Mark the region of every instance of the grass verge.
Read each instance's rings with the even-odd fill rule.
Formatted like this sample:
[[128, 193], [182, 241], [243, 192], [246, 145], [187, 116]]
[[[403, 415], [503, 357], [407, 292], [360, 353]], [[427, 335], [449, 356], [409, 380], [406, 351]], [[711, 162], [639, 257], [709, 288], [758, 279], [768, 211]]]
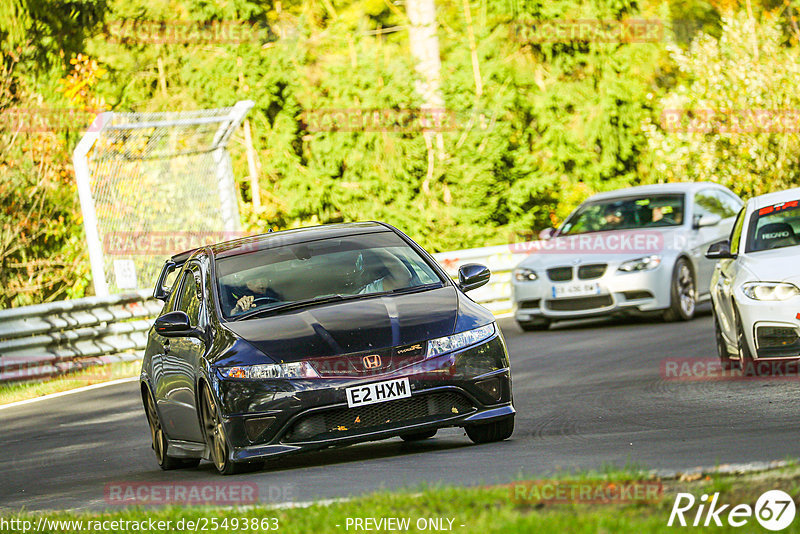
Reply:
[[141, 361], [133, 361], [129, 362], [116, 362], [108, 365], [96, 366], [39, 381], [4, 383], [0, 383], [0, 405], [31, 399], [54, 393], [62, 392], [86, 386], [118, 379], [138, 376], [141, 368]]
[[[25, 525], [39, 532], [70, 533], [102, 530], [120, 532], [274, 531], [289, 533], [366, 532], [401, 532], [512, 533], [534, 532], [538, 533], [661, 532], [712, 530], [719, 532], [765, 532], [754, 517], [749, 517], [746, 524], [739, 528], [726, 524], [728, 508], [721, 516], [723, 527], [668, 527], [667, 522], [678, 492], [687, 492], [695, 496], [719, 494], [718, 504], [747, 504], [753, 507], [761, 494], [766, 490], [780, 489], [790, 494], [796, 503], [800, 489], [800, 468], [792, 466], [782, 469], [744, 475], [710, 475], [680, 480], [659, 481], [663, 489], [662, 497], [654, 502], [619, 501], [611, 503], [535, 500], [524, 502], [513, 499], [513, 486], [471, 487], [429, 487], [414, 491], [382, 492], [349, 500], [298, 507], [272, 507], [264, 505], [233, 507], [186, 506], [121, 508], [100, 513], [62, 512], [39, 514], [21, 512], [12, 516], [0, 515], [0, 532], [20, 532]], [[631, 471], [606, 472], [562, 475], [557, 479], [618, 485], [635, 480], [643, 480], [641, 472], [631, 475]], [[251, 477], [220, 478], [220, 483], [253, 484]], [[368, 517], [377, 521], [393, 518], [408, 523], [363, 523]], [[782, 532], [800, 532], [799, 518]], [[143, 530], [124, 523], [150, 521]], [[698, 509], [696, 505], [685, 517], [690, 525]], [[12, 519], [31, 522], [11, 528]], [[357, 527], [356, 519], [362, 519], [362, 528]]]

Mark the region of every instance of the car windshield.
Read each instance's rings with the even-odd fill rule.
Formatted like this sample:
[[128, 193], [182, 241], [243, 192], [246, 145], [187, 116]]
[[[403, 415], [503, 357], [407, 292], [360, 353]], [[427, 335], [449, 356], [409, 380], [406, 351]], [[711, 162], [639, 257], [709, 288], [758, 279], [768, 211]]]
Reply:
[[565, 221], [559, 231], [559, 235], [573, 235], [594, 232], [659, 227], [678, 226], [682, 224], [684, 219], [684, 194], [661, 194], [657, 195], [630, 197], [588, 202], [579, 207], [577, 211]]
[[272, 311], [278, 313], [280, 309], [294, 308], [305, 303], [313, 304], [321, 301], [350, 299], [380, 293], [420, 289], [432, 284], [441, 285], [443, 281], [423, 258], [399, 236], [390, 231], [354, 236], [326, 239], [296, 244], [260, 249], [248, 253], [216, 260], [217, 285], [223, 317], [235, 320]]
[[747, 246], [747, 252], [753, 252], [788, 247], [800, 245], [800, 200], [793, 201], [766, 207], [759, 210], [752, 215], [748, 233]]

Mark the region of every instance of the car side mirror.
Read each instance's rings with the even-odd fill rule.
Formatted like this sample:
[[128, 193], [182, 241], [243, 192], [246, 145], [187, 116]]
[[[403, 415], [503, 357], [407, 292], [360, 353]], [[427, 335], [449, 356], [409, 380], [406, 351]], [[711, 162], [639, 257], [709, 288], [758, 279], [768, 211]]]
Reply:
[[491, 274], [489, 269], [485, 266], [480, 264], [471, 263], [469, 264], [465, 264], [459, 267], [458, 274], [459, 281], [458, 285], [461, 290], [465, 292], [475, 289], [484, 285], [489, 281]]
[[552, 238], [556, 231], [556, 229], [551, 227], [552, 228], [547, 228], [540, 231], [538, 235], [540, 240], [548, 240]]
[[172, 311], [158, 317], [155, 321], [154, 326], [156, 333], [165, 337], [184, 337], [197, 335], [197, 329], [191, 326], [188, 315], [182, 311]]
[[722, 220], [721, 215], [708, 213], [703, 215], [696, 219], [695, 224], [695, 228], [699, 228], [713, 226], [718, 225]]
[[732, 259], [737, 256], [730, 251], [730, 243], [727, 239], [722, 241], [716, 242], [710, 245], [705, 255], [706, 258], [714, 260], [725, 259]]

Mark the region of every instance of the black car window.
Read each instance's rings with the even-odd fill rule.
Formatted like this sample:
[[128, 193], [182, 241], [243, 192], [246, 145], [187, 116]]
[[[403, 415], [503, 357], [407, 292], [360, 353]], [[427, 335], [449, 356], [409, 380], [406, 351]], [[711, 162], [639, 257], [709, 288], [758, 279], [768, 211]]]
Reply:
[[221, 309], [224, 317], [230, 318], [251, 310], [266, 309], [313, 299], [321, 299], [341, 296], [349, 298], [444, 283], [430, 264], [413, 248], [394, 232], [377, 232], [353, 236], [331, 238], [258, 250], [235, 256], [217, 259], [215, 268]]
[[594, 232], [672, 226], [678, 226], [683, 223], [684, 205], [684, 194], [655, 194], [591, 201], [583, 204], [566, 220], [559, 230], [559, 235], [574, 235]]
[[200, 306], [200, 300], [198, 297], [198, 286], [195, 271], [190, 269], [185, 272], [181, 289], [180, 299], [178, 309], [187, 313], [189, 320], [191, 326], [197, 326], [199, 322]]
[[695, 194], [695, 218], [707, 214], [713, 214], [718, 215], [723, 219], [735, 216], [740, 208], [740, 203], [732, 197], [717, 189], [704, 189]]

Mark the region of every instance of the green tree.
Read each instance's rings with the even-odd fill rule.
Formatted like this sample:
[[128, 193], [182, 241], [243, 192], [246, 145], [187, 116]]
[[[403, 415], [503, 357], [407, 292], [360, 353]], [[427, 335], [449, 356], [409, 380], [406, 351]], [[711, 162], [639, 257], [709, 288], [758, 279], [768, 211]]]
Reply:
[[694, 41], [688, 51], [672, 46], [671, 55], [682, 75], [680, 82], [659, 101], [660, 120], [646, 120], [644, 129], [652, 155], [651, 164], [644, 166], [650, 181], [713, 181], [729, 187], [744, 197], [761, 194], [795, 185], [800, 181], [800, 133], [798, 129], [800, 98], [796, 91], [800, 81], [800, 63], [796, 49], [783, 45], [784, 36], [777, 21], [767, 14], [758, 19], [741, 12], [724, 17], [720, 39], [703, 34]]

